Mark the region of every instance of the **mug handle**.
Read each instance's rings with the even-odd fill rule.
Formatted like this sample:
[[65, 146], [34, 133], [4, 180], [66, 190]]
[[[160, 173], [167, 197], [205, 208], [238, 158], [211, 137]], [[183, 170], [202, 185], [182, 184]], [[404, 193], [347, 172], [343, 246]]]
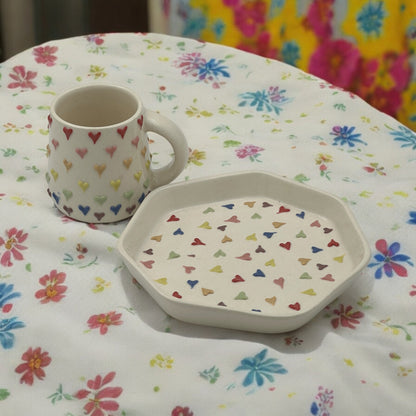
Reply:
[[153, 176], [151, 189], [167, 184], [174, 180], [183, 170], [187, 164], [189, 153], [188, 145], [185, 136], [176, 124], [169, 119], [153, 111], [146, 109], [144, 119], [144, 130], [147, 132], [152, 132], [160, 135], [170, 143], [173, 149], [174, 157], [172, 161], [162, 168], [152, 169]]

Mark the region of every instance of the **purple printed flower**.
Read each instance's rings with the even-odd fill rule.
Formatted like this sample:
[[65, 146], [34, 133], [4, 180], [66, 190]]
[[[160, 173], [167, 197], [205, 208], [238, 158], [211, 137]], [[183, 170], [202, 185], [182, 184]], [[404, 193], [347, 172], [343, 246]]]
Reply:
[[375, 273], [375, 278], [380, 280], [383, 275], [383, 271], [389, 279], [395, 274], [401, 277], [408, 277], [407, 269], [399, 263], [404, 262], [411, 266], [414, 266], [409, 256], [402, 254], [398, 254], [400, 250], [400, 243], [394, 242], [388, 247], [386, 240], [380, 239], [375, 243], [376, 249], [381, 253], [374, 255], [375, 262], [369, 264], [368, 267], [378, 266], [378, 267]]

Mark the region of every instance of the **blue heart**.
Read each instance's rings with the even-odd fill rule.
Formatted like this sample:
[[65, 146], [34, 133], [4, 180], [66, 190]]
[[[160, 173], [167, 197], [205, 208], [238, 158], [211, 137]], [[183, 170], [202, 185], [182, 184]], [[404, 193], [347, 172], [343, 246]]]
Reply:
[[192, 289], [199, 281], [197, 280], [187, 280], [187, 282]]
[[52, 195], [55, 200], [57, 204], [59, 204], [60, 198], [59, 194], [58, 196], [54, 191], [52, 194]]
[[177, 230], [173, 232], [173, 235], [182, 235], [185, 233], [180, 229], [182, 228], [178, 228]]
[[143, 194], [139, 197], [138, 202], [141, 204], [143, 201], [146, 195], [144, 194], [146, 193], [141, 193]]
[[258, 277], [265, 277], [265, 275], [262, 270], [258, 269], [257, 270], [253, 275], [253, 276]]
[[119, 204], [115, 206], [111, 206], [110, 209], [115, 215], [117, 215], [121, 207], [121, 204]]
[[301, 212], [296, 214], [297, 217], [304, 219], [305, 215], [305, 212], [303, 211]]
[[87, 215], [90, 209], [90, 207], [89, 206], [85, 206], [79, 205], [78, 207], [81, 212], [85, 215]]
[[221, 205], [224, 207], [231, 210], [232, 209], [234, 208], [234, 204], [232, 203], [230, 204]]
[[274, 232], [264, 232], [263, 235], [269, 239], [276, 233]]
[[312, 249], [312, 253], [316, 253], [322, 251], [323, 249], [313, 246], [310, 248]]
[[261, 312], [261, 310], [259, 309], [253, 309], [250, 311], [257, 312]]

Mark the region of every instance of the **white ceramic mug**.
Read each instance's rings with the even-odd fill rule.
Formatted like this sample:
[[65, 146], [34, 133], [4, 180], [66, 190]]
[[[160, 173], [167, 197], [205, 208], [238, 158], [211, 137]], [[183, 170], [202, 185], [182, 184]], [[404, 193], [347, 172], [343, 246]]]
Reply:
[[[46, 179], [48, 183], [48, 192], [58, 209], [71, 218], [85, 222], [98, 223], [114, 222], [130, 217], [136, 210], [148, 192], [157, 187], [168, 183], [177, 177], [185, 167], [188, 156], [188, 147], [184, 135], [175, 123], [158, 113], [145, 109], [138, 97], [129, 90], [119, 86], [97, 84], [72, 89], [55, 98], [48, 119], [49, 123], [48, 168]], [[158, 133], [171, 144], [175, 158], [167, 165], [156, 170], [152, 170], [147, 131]]]

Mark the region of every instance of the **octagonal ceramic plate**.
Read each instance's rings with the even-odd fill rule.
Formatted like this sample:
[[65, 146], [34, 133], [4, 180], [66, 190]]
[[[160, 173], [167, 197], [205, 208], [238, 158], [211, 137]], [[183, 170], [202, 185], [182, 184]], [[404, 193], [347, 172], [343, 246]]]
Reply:
[[348, 207], [338, 198], [295, 182], [264, 172], [246, 172], [168, 185], [153, 191], [144, 201], [122, 234], [118, 248], [130, 272], [166, 312], [177, 319], [198, 324], [261, 332], [277, 333], [296, 329], [307, 322], [348, 287], [370, 258], [368, 246]]

